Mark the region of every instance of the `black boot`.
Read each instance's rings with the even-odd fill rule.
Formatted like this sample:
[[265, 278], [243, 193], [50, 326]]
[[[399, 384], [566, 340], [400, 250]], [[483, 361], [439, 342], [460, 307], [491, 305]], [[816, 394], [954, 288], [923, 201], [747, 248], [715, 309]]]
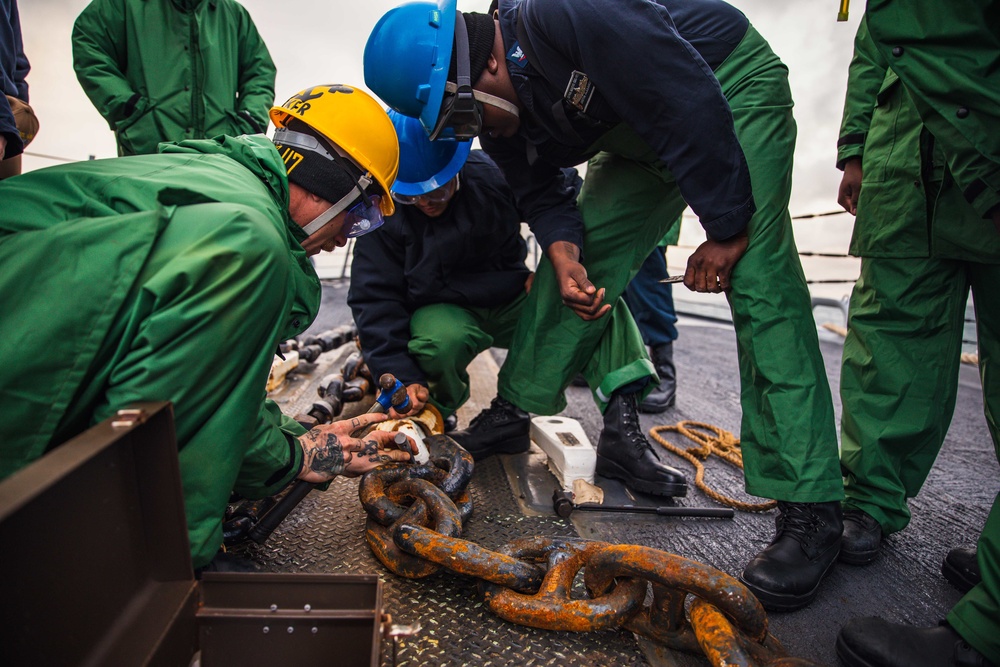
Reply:
[[674, 405], [676, 393], [676, 384], [675, 367], [673, 361], [672, 342], [651, 347], [651, 358], [656, 371], [660, 379], [659, 385], [643, 399], [639, 407], [640, 411], [646, 413], [659, 413]]
[[449, 436], [470, 453], [475, 460], [481, 460], [496, 454], [514, 454], [526, 452], [530, 446], [530, 418], [529, 414], [498, 395], [492, 401], [490, 407], [480, 412], [470, 423], [468, 428], [452, 432]]
[[604, 423], [597, 449], [596, 473], [604, 477], [620, 480], [628, 487], [640, 492], [669, 497], [686, 496], [687, 486], [683, 473], [662, 463], [657, 453], [643, 435], [639, 422], [635, 393], [621, 394], [616, 392], [612, 396], [604, 415]]
[[942, 565], [942, 575], [957, 589], [964, 594], [980, 583], [981, 579], [981, 572], [978, 564], [976, 547], [958, 547], [949, 551]]
[[841, 663], [847, 667], [932, 667], [949, 666], [990, 667], [991, 663], [981, 654], [973, 648], [950, 626], [945, 623], [929, 628], [921, 628], [889, 622], [877, 617], [853, 618], [844, 625], [837, 637], [836, 651]]
[[812, 503], [778, 502], [779, 515], [776, 519], [776, 534], [771, 543], [746, 566], [738, 579], [753, 592], [767, 611], [791, 611], [808, 605], [815, 597], [821, 580], [829, 572], [838, 555], [843, 527], [842, 512], [840, 502]]
[[879, 551], [883, 533], [880, 525], [877, 520], [862, 510], [850, 508], [845, 510], [843, 515], [844, 525], [839, 556], [839, 561], [852, 565], [867, 565], [875, 560]]

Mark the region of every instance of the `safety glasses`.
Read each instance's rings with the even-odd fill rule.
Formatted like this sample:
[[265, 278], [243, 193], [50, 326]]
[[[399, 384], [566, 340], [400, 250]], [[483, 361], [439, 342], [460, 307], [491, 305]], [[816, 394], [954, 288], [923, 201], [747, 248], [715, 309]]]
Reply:
[[354, 238], [368, 233], [383, 225], [384, 219], [380, 207], [381, 196], [377, 195], [365, 195], [362, 189], [362, 200], [347, 211], [342, 229], [344, 234], [348, 238]]
[[459, 188], [459, 178], [457, 174], [445, 185], [423, 194], [417, 195], [406, 195], [392, 192], [391, 196], [397, 203], [405, 205], [413, 205], [422, 200], [429, 204], [442, 204], [448, 202], [455, 194]]

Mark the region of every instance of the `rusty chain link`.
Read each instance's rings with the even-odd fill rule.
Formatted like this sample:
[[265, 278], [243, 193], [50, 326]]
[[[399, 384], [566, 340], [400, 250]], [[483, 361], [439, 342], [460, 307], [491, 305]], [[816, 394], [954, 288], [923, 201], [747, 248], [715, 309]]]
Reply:
[[[362, 476], [358, 494], [367, 513], [366, 538], [375, 556], [393, 573], [410, 578], [426, 577], [442, 568], [479, 579], [479, 588], [490, 610], [505, 620], [536, 628], [579, 632], [622, 627], [670, 649], [703, 654], [712, 664], [781, 667], [808, 667], [814, 663], [789, 656], [780, 643], [769, 633], [767, 615], [753, 594], [734, 578], [710, 566], [656, 549], [633, 545], [616, 545], [577, 538], [521, 538], [493, 551], [461, 538], [463, 526], [472, 513], [472, 502], [466, 490], [474, 468], [471, 456], [446, 435], [433, 435], [424, 440], [432, 456], [427, 464], [389, 464]], [[585, 592], [573, 589], [582, 571]]]

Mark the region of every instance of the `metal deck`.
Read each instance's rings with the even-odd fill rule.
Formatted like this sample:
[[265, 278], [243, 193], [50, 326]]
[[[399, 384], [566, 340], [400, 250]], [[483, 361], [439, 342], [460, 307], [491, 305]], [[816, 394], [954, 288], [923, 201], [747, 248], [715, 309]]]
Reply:
[[[479, 598], [474, 580], [443, 572], [421, 580], [401, 579], [383, 569], [369, 551], [363, 535], [364, 513], [357, 499], [357, 480], [338, 479], [325, 494], [313, 492], [262, 547], [251, 545], [240, 549], [266, 570], [292, 572], [377, 573], [385, 583], [385, 608], [397, 623], [422, 625], [420, 635], [400, 642], [397, 665], [702, 665], [702, 659], [663, 650], [624, 631], [581, 634], [537, 630], [507, 623], [492, 615]], [[983, 414], [977, 368], [963, 365], [955, 417], [944, 448], [921, 494], [910, 503], [914, 518], [907, 530], [886, 539], [879, 560], [865, 568], [838, 565], [822, 585], [817, 602], [800, 612], [770, 615], [772, 631], [794, 655], [833, 665], [835, 635], [842, 624], [855, 616], [878, 615], [923, 626], [937, 623], [961, 596], [939, 575], [940, 563], [951, 546], [974, 543], [997, 489], [998, 466]], [[737, 513], [735, 520], [673, 518], [576, 512], [568, 521], [554, 515], [549, 500], [557, 482], [546, 469], [542, 453], [534, 450], [526, 455], [493, 458], [478, 465], [470, 488], [476, 508], [464, 536], [492, 549], [518, 537], [572, 535], [618, 543], [642, 544], [705, 562], [733, 575], [772, 537], [774, 514]], [[711, 423], [738, 434], [740, 418], [735, 336], [728, 325], [682, 317], [675, 355], [678, 372], [678, 406], [663, 414], [641, 416], [644, 429], [687, 419]], [[494, 394], [496, 365], [503, 353], [478, 358], [473, 369], [473, 397], [460, 413], [461, 426], [487, 404]], [[344, 284], [330, 283], [325, 287], [323, 312], [311, 331], [320, 331], [349, 321]], [[579, 419], [595, 444], [602, 423], [586, 389], [569, 388], [566, 416]], [[713, 488], [744, 499], [742, 474], [721, 461], [709, 461], [706, 476]], [[323, 367], [295, 381], [301, 385], [285, 397], [290, 415], [313, 400], [312, 386], [323, 375]], [[841, 346], [826, 336], [822, 346], [839, 417], [838, 381]], [[690, 506], [713, 506], [692, 484], [689, 496], [676, 502]], [[608, 493], [624, 500], [626, 491], [617, 483], [598, 480]], [[694, 477], [687, 463], [664, 451], [665, 460]], [[337, 353], [327, 353], [318, 363], [339, 369]], [[383, 665], [392, 665], [392, 647], [386, 643]], [[637, 502], [663, 504], [640, 496]]]

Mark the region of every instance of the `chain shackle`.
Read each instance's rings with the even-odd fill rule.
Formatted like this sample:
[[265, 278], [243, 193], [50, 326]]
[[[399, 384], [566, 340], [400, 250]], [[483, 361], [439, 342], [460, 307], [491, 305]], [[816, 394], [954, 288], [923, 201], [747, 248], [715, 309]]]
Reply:
[[384, 526], [389, 526], [399, 521], [407, 511], [408, 507], [401, 505], [389, 498], [388, 490], [398, 483], [412, 479], [426, 480], [436, 486], [438, 481], [443, 479], [446, 473], [433, 465], [415, 465], [404, 463], [388, 463], [363, 475], [358, 488], [359, 498], [369, 518]]
[[593, 555], [609, 545], [599, 542], [539, 539], [527, 541], [535, 543], [524, 545], [516, 542], [506, 545], [500, 552], [518, 559], [538, 560], [545, 557], [550, 565], [541, 586], [535, 595], [526, 595], [486, 582], [480, 582], [480, 590], [492, 612], [509, 621], [542, 629], [583, 632], [619, 627], [641, 608], [647, 592], [647, 583], [643, 580], [625, 578], [617, 581], [615, 586], [603, 594], [586, 599], [572, 598], [573, 580]]
[[417, 465], [402, 463], [384, 465], [362, 476], [359, 486], [359, 498], [368, 516], [383, 526], [388, 526], [398, 522], [407, 508], [389, 498], [388, 491], [393, 485], [408, 479], [423, 479], [442, 489], [457, 505], [464, 521], [471, 515], [472, 509], [471, 499], [465, 490], [471, 477], [474, 465], [472, 457], [448, 436], [433, 435], [426, 438], [424, 442], [429, 451], [430, 459], [427, 464]]
[[474, 460], [471, 455], [449, 436], [442, 434], [436, 434], [426, 437], [425, 442], [429, 451], [431, 464], [447, 472], [446, 476], [438, 485], [448, 496], [454, 499], [461, 493], [465, 491], [471, 479], [474, 469]]

